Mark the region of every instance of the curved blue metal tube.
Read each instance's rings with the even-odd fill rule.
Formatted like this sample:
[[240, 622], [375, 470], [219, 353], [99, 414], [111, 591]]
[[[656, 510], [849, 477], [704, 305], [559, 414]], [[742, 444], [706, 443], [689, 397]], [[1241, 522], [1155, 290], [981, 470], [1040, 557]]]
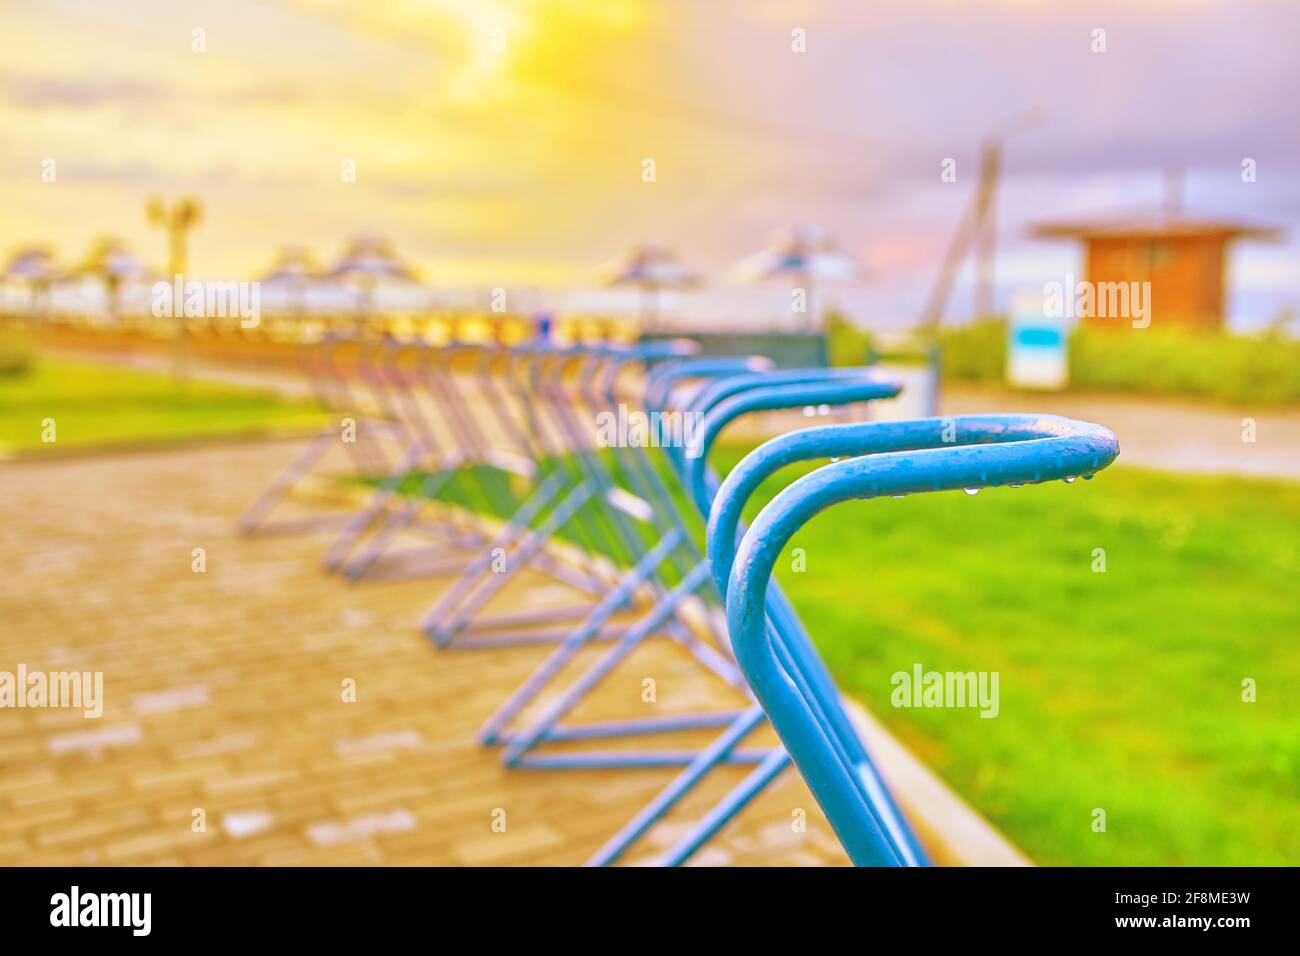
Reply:
[[804, 368], [752, 371], [748, 374], [739, 374], [711, 383], [691, 399], [689, 410], [704, 412], [730, 396], [757, 387], [819, 383], [837, 379], [854, 378], [877, 374], [876, 370], [864, 367], [812, 367]]
[[707, 410], [695, 435], [695, 441], [685, 457], [685, 479], [687, 487], [702, 513], [707, 514], [712, 506], [714, 492], [706, 480], [708, 454], [720, 433], [738, 417], [754, 412], [793, 408], [810, 405], [840, 405], [896, 396], [901, 390], [901, 383], [868, 369], [853, 369], [858, 374], [851, 376], [838, 375], [798, 383], [773, 385], [769, 382], [743, 390], [731, 389]]
[[649, 411], [661, 410], [667, 402], [670, 391], [679, 384], [693, 378], [713, 378], [753, 374], [771, 367], [771, 361], [758, 357], [703, 357], [683, 359], [655, 366], [647, 375], [644, 402]]
[[[946, 433], [944, 419], [898, 424], [892, 440], [913, 450], [882, 452], [835, 462], [795, 481], [766, 506], [743, 537], [727, 576], [727, 617], [736, 659], [773, 725], [852, 860], [857, 865], [897, 865], [905, 861], [858, 765], [848, 761], [804, 692], [783, 663], [781, 649], [773, 645], [767, 626], [766, 597], [775, 562], [794, 533], [819, 512], [848, 499], [1037, 482], [1094, 474], [1111, 463], [1119, 452], [1115, 436], [1102, 427], [1050, 416], [1013, 415], [954, 418], [955, 434]], [[869, 423], [825, 426], [805, 441], [804, 457], [838, 457], [862, 454], [861, 448], [881, 441], [881, 426]], [[798, 661], [817, 657], [805, 635], [786, 635], [786, 651]], [[774, 450], [768, 442], [741, 462], [747, 472]], [[716, 508], [721, 511], [728, 495], [749, 480], [742, 474], [718, 496]], [[775, 442], [798, 446], [793, 435]]]

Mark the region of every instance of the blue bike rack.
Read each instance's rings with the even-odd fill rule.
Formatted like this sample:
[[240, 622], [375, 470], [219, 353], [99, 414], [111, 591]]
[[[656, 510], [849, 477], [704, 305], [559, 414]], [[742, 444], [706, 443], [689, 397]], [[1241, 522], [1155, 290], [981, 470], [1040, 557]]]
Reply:
[[[526, 727], [507, 732], [506, 724], [542, 691], [597, 633], [597, 628], [617, 606], [625, 603], [633, 588], [663, 562], [670, 552], [686, 544], [680, 524], [667, 529], [587, 622], [570, 634], [482, 728], [479, 739], [486, 744], [504, 744], [503, 759], [509, 766], [553, 769], [604, 766], [691, 766], [698, 760], [699, 751], [653, 749], [547, 754], [534, 752], [544, 744], [566, 740], [635, 735], [730, 726], [750, 708], [568, 726], [559, 723], [627, 657], [671, 619], [684, 599], [711, 584], [709, 568], [701, 556], [659, 600]], [[782, 394], [763, 403], [755, 401], [745, 408], [782, 408], [807, 404], [811, 401], [866, 401], [897, 394], [897, 384], [865, 371], [829, 374], [823, 368], [750, 377], [748, 388], [775, 380], [808, 381], [801, 395]], [[729, 749], [714, 762], [762, 763], [770, 759], [770, 752]], [[744, 685], [730, 661], [708, 661], [719, 675], [743, 691]], [[710, 393], [717, 402], [734, 394], [738, 389], [714, 389]], [[707, 453], [706, 446], [693, 449], [669, 449], [679, 454]], [[709, 415], [704, 415], [705, 435], [709, 435]], [[742, 409], [738, 408], [724, 411], [734, 417]]]
[[[557, 768], [681, 766], [694, 759], [694, 751], [657, 749], [623, 750], [615, 752], [537, 753], [541, 745], [567, 740], [616, 737], [726, 726], [736, 713], [728, 711], [570, 725], [560, 723], [616, 666], [655, 633], [668, 632], [720, 678], [743, 691], [745, 686], [732, 660], [695, 638], [675, 617], [684, 599], [703, 588], [711, 588], [707, 566], [678, 514], [670, 493], [643, 448], [611, 448], [637, 493], [652, 506], [653, 514], [673, 517], [656, 525], [658, 537], [646, 546], [612, 591], [561, 641], [552, 653], [485, 723], [478, 737], [483, 744], [503, 746], [503, 759], [510, 767]], [[628, 606], [634, 592], [670, 564], [676, 564], [674, 583], [659, 582], [654, 605], [614, 639], [612, 645], [530, 724], [514, 731], [506, 728], [557, 677], [586, 644], [602, 638], [602, 627], [616, 611]], [[699, 359], [656, 366], [646, 378], [646, 390], [666, 389], [686, 379], [749, 372], [763, 364], [748, 360]], [[613, 385], [620, 366], [634, 360], [679, 358], [679, 354], [663, 352], [663, 342], [615, 353], [620, 359], [603, 377], [604, 405], [614, 405]], [[766, 754], [740, 751], [727, 755], [730, 761], [759, 762]], [[726, 646], [725, 635], [717, 634], [720, 650]], [[715, 591], [714, 604], [721, 606], [721, 595]]]
[[[816, 667], [820, 658], [805, 634], [786, 635], [784, 644], [773, 639], [768, 623], [767, 597], [774, 565], [793, 534], [817, 513], [847, 500], [1088, 478], [1111, 463], [1119, 452], [1115, 435], [1102, 427], [1051, 416], [1010, 415], [825, 426], [792, 433], [760, 446], [729, 474], [719, 491], [710, 520], [710, 557], [717, 575], [726, 579], [728, 625], [735, 656], [758, 700], [855, 865], [908, 865], [906, 836], [898, 834], [874, 774], [864, 773], [841, 729], [849, 723], [838, 698], [811, 691], [799, 678], [799, 670]], [[785, 462], [822, 457], [841, 458], [795, 481], [764, 507], [738, 545], [734, 544], [735, 499], [743, 499], [745, 488]]]
[[[348, 511], [320, 515], [272, 518], [272, 514], [294, 489], [325, 457], [336, 443], [342, 444], [357, 477], [381, 477], [391, 469], [390, 457], [381, 450], [384, 442], [398, 447], [409, 441], [406, 429], [372, 393], [356, 386], [367, 384], [355, 372], [354, 354], [372, 347], [354, 335], [332, 333], [315, 343], [303, 343], [298, 350], [298, 364], [322, 409], [333, 419], [315, 434], [286, 467], [270, 483], [239, 519], [239, 531], [245, 535], [282, 535], [336, 530], [351, 520], [354, 512]], [[357, 443], [338, 443], [343, 418], [352, 418], [356, 425]], [[340, 361], [337, 353], [347, 350], [353, 354]]]
[[[899, 392], [899, 384], [869, 369], [807, 369], [756, 376], [736, 376], [713, 384], [696, 398], [694, 405], [708, 407], [691, 454], [677, 458], [685, 482], [701, 512], [707, 513], [718, 483], [707, 468], [707, 455], [715, 440], [729, 424], [748, 413], [803, 407], [824, 408], [891, 397]], [[588, 865], [608, 865], [615, 862], [715, 768], [730, 761], [734, 750], [765, 720], [761, 708], [755, 705], [738, 713], [718, 739], [699, 753], [683, 771], [589, 860]], [[682, 865], [788, 766], [788, 757], [780, 747], [767, 752], [753, 772], [670, 849], [659, 863], [672, 866]], [[778, 642], [785, 631], [803, 633], [796, 614], [780, 592], [773, 589], [769, 610]], [[823, 696], [831, 685], [829, 675], [821, 668], [802, 674], [803, 680], [820, 688]], [[864, 767], [871, 768], [871, 762], [855, 736], [856, 754]], [[918, 844], [906, 834], [903, 838], [917, 859], [922, 855]], [[900, 834], [906, 830], [900, 814], [894, 813]], [[726, 582], [716, 578], [721, 588]]]
[[[268, 521], [270, 513], [337, 440], [335, 425], [321, 431], [251, 507], [240, 524], [246, 533], [332, 528], [343, 518], [325, 563], [351, 580], [413, 574], [454, 575], [420, 626], [440, 647], [463, 648], [548, 643], [552, 651], [482, 726], [480, 742], [499, 747], [506, 766], [544, 769], [675, 767], [676, 777], [594, 855], [588, 865], [613, 865], [720, 765], [746, 765], [748, 773], [655, 862], [684, 864], [793, 764], [799, 771], [855, 864], [920, 866], [929, 860], [844, 709], [839, 692], [790, 601], [770, 579], [776, 560], [798, 528], [818, 512], [848, 499], [1089, 478], [1118, 454], [1114, 435], [1100, 427], [1049, 416], [1010, 415], [819, 425], [775, 437], [747, 456], [721, 481], [708, 467], [708, 453], [724, 430], [745, 415], [802, 408], [809, 415], [894, 396], [900, 385], [875, 368], [775, 369], [766, 358], [700, 357], [694, 344], [668, 340], [633, 346], [566, 346], [540, 341], [514, 347], [457, 343], [440, 347], [383, 336], [330, 336], [303, 357], [311, 384], [330, 413], [355, 417], [367, 442], [348, 447], [356, 474], [377, 482], [360, 510], [319, 520]], [[741, 694], [740, 704], [712, 711], [570, 723], [571, 711], [650, 638], [667, 638]], [[580, 604], [494, 611], [493, 600], [526, 567], [582, 595]], [[593, 417], [626, 405], [661, 422], [652, 448], [593, 440]], [[745, 530], [740, 515], [759, 487], [788, 464], [831, 461], [788, 485]], [[704, 747], [655, 747], [642, 740], [679, 730], [718, 731]], [[667, 440], [672, 415], [694, 415], [689, 448]], [[599, 641], [602, 651], [562, 688], [555, 686], [585, 648]], [[770, 721], [781, 745], [745, 746], [747, 738]], [[609, 750], [546, 747], [617, 738], [625, 745]], [[490, 566], [501, 552], [509, 556], [505, 569]]]

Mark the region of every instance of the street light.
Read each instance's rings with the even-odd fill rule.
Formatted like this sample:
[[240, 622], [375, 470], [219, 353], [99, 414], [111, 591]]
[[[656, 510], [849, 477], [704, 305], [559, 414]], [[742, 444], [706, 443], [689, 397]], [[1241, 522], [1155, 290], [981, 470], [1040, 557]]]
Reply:
[[[145, 208], [147, 221], [152, 225], [165, 229], [168, 237], [168, 272], [173, 281], [183, 290], [184, 286], [183, 276], [187, 265], [187, 233], [202, 219], [202, 207], [198, 201], [190, 197], [182, 197], [169, 208], [159, 196], [147, 199]], [[173, 373], [178, 380], [183, 381], [187, 378], [187, 328], [182, 307], [177, 334]]]
[[167, 230], [169, 255], [168, 266], [170, 277], [183, 276], [187, 263], [187, 233], [202, 220], [202, 208], [200, 203], [191, 197], [182, 197], [169, 208], [160, 197], [152, 197], [146, 201], [146, 216], [148, 223]]

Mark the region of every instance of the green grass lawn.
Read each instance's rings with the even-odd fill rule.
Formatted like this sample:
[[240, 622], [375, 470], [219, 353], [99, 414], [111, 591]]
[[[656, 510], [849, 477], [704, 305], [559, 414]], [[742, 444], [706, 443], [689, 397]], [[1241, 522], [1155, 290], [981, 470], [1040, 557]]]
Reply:
[[[865, 702], [932, 768], [1041, 864], [1299, 864], [1300, 849], [1300, 483], [1185, 476], [1117, 466], [1088, 482], [940, 494], [848, 503], [816, 517], [788, 546], [806, 551], [806, 570], [796, 574], [788, 561], [777, 572], [842, 688]], [[995, 719], [981, 719], [975, 710], [893, 708], [890, 675], [919, 663], [928, 671], [999, 671], [1001, 711]], [[1242, 679], [1256, 680], [1258, 702], [1242, 702]], [[1094, 807], [1106, 811], [1106, 833], [1092, 831]], [[1095, 548], [1105, 548], [1106, 571], [1093, 572]], [[737, 452], [723, 448], [717, 456], [724, 468]]]
[[[29, 371], [0, 375], [0, 451], [40, 449], [134, 441], [245, 434], [271, 429], [307, 428], [321, 423], [322, 414], [314, 403], [287, 401], [267, 392], [191, 379], [181, 384], [169, 374], [142, 371], [84, 361], [45, 357]], [[42, 441], [45, 419], [54, 420], [56, 443], [50, 444]]]

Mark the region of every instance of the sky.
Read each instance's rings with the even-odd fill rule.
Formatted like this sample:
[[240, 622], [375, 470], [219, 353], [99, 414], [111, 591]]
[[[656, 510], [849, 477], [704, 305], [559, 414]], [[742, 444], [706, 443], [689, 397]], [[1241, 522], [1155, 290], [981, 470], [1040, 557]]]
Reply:
[[[162, 266], [165, 240], [143, 217], [145, 197], [196, 195], [207, 211], [190, 241], [191, 274], [221, 279], [255, 274], [286, 244], [304, 245], [328, 263], [352, 233], [382, 233], [433, 285], [501, 287], [589, 284], [619, 251], [642, 239], [666, 240], [688, 263], [715, 276], [793, 224], [818, 223], [865, 263], [884, 311], [919, 314], [941, 256], [975, 189], [980, 142], [1010, 117], [1040, 107], [1044, 124], [1007, 140], [998, 202], [1000, 299], [1080, 265], [1076, 247], [1027, 238], [1031, 221], [1102, 214], [1160, 201], [1163, 169], [1182, 166], [1189, 209], [1288, 229], [1280, 244], [1242, 244], [1232, 256], [1230, 313], [1238, 324], [1257, 324], [1300, 304], [1300, 72], [1295, 53], [1300, 5], [1292, 1], [1131, 0], [1073, 3], [1056, 0], [891, 0], [797, 3], [786, 0], [370, 0], [133, 0], [0, 0], [5, 21], [0, 50], [0, 255], [33, 241], [51, 245], [65, 262], [79, 259], [98, 234], [121, 235], [147, 260]], [[1256, 182], [1242, 183], [1241, 163], [1255, 160]], [[956, 160], [956, 182], [941, 182], [941, 165]], [[1105, 52], [1093, 52], [1096, 29], [1105, 30]], [[643, 181], [644, 160], [654, 159], [654, 182]]]

